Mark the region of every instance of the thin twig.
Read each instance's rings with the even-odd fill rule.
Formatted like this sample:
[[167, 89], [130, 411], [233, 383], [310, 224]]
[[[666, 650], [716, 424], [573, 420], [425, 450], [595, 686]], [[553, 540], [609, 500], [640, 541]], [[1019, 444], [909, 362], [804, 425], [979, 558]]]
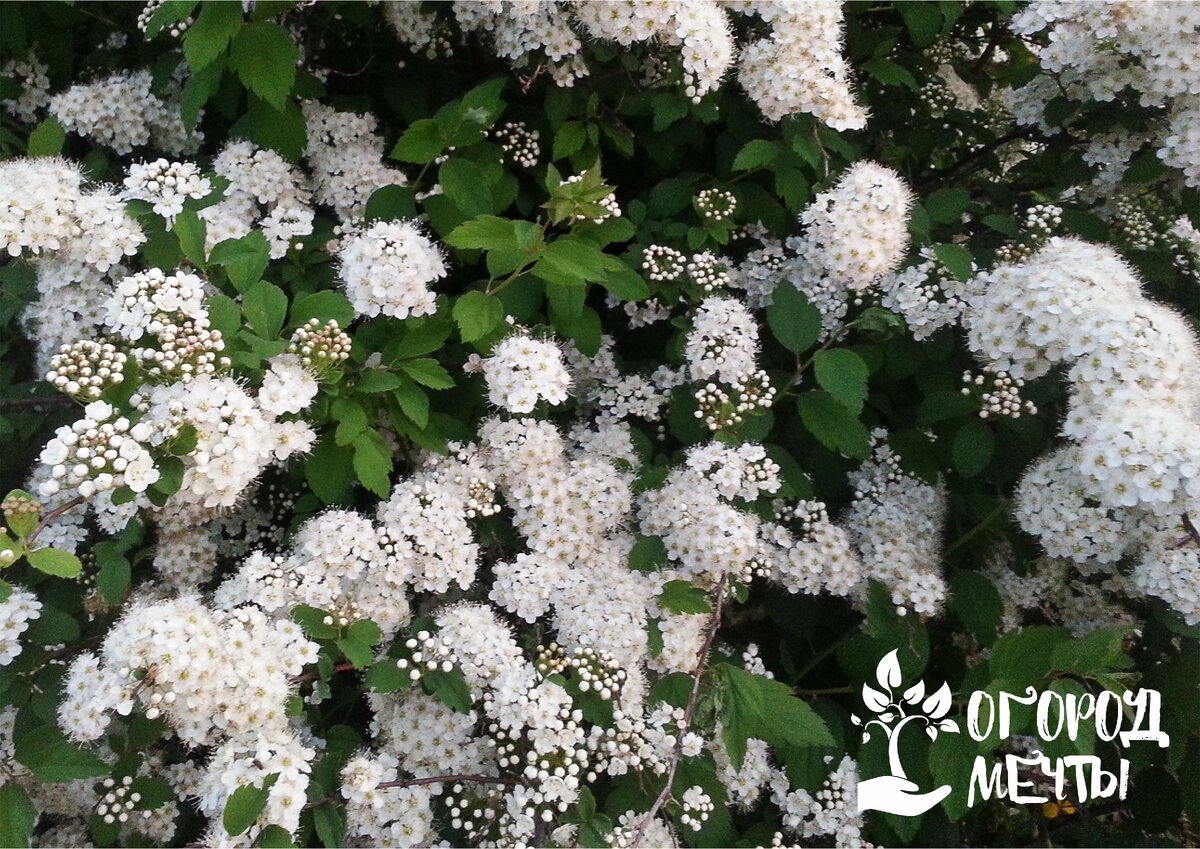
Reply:
[[1188, 512], [1185, 511], [1182, 515], [1182, 523], [1190, 538], [1196, 545], [1200, 546], [1200, 531], [1193, 522]]
[[59, 507], [50, 511], [42, 516], [37, 526], [27, 539], [27, 542], [33, 542], [42, 531], [52, 522], [60, 516], [80, 505], [86, 502], [82, 496], [78, 496]]
[[[292, 678], [290, 682], [293, 686], [315, 680], [320, 676], [317, 672], [307, 673]], [[353, 663], [344, 663], [336, 665], [332, 668], [331, 672], [349, 671], [356, 668]]]
[[707, 665], [709, 653], [720, 625], [727, 577], [723, 575], [716, 586], [716, 596], [712, 615], [704, 641], [698, 653], [698, 662], [693, 674], [693, 681], [683, 718], [679, 724], [664, 787], [641, 821], [629, 842], [630, 846], [639, 846], [644, 835], [657, 814], [670, 797], [674, 778], [681, 755], [684, 736], [691, 723], [698, 699], [701, 682]]
[[388, 782], [383, 782], [376, 786], [380, 789], [398, 787], [408, 787], [447, 783], [465, 783], [498, 784], [508, 786], [518, 786], [524, 784], [523, 780], [516, 777], [506, 776], [491, 776], [479, 774], [452, 774], [446, 775], [409, 779], [404, 779]]
[[63, 406], [75, 403], [73, 399], [64, 395], [49, 395], [36, 397], [22, 398], [0, 399], [0, 410], [26, 407], [47, 406]]

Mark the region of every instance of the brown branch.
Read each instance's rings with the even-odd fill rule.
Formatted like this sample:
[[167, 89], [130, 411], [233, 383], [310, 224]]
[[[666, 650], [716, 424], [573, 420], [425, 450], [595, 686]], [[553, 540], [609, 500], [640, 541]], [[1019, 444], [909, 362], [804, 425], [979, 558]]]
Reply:
[[720, 625], [727, 578], [724, 574], [716, 585], [716, 594], [712, 616], [702, 645], [698, 652], [698, 662], [693, 674], [693, 681], [683, 718], [679, 724], [664, 787], [641, 821], [629, 842], [631, 846], [639, 846], [651, 822], [670, 797], [674, 778], [682, 751], [684, 734], [690, 726], [697, 704], [701, 682], [707, 665], [709, 653]]
[[50, 511], [42, 516], [37, 526], [27, 539], [27, 542], [33, 542], [40, 533], [52, 522], [60, 516], [80, 505], [86, 502], [82, 496], [77, 496], [59, 507]]
[[1185, 511], [1182, 515], [1182, 523], [1190, 538], [1196, 545], [1200, 546], [1200, 531], [1193, 522], [1188, 512]]
[[452, 774], [412, 779], [404, 779], [381, 783], [376, 787], [380, 789], [398, 787], [424, 786], [433, 784], [450, 783], [465, 783], [498, 784], [508, 786], [518, 786], [524, 784], [523, 780], [515, 777], [497, 776], [490, 776], [479, 774]]
[[[295, 677], [290, 680], [290, 685], [296, 685], [315, 680], [320, 677], [317, 672], [303, 674]], [[349, 671], [356, 668], [353, 663], [348, 662], [336, 665], [332, 668], [331, 672]]]
[[62, 395], [48, 395], [35, 397], [23, 398], [0, 399], [0, 410], [42, 406], [63, 406], [76, 403], [72, 398]]
[[1004, 30], [1004, 26], [998, 23], [994, 23], [989, 34], [989, 39], [982, 53], [975, 62], [971, 65], [971, 73], [977, 74], [987, 63], [990, 60], [999, 44], [1000, 38]]
[[932, 183], [941, 181], [975, 161], [1011, 141], [1023, 138], [1031, 137], [1034, 133], [1033, 127], [1015, 129], [968, 153], [946, 168], [932, 172], [929, 176], [918, 183], [918, 188], [924, 188]]

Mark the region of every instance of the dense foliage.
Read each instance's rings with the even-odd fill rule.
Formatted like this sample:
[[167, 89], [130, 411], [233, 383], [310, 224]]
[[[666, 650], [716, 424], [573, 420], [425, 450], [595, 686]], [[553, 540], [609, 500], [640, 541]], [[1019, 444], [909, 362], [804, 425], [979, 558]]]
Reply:
[[[384, 3], [156, 0], [150, 3], [0, 3], [0, 431], [4, 532], [0, 537], [0, 835], [3, 845], [690, 845], [1195, 845], [1200, 809], [1200, 117], [1200, 3], [539, 1]], [[1032, 708], [977, 739], [961, 731], [971, 692], [1023, 694], [1029, 687], [1062, 698], [1157, 689], [1169, 745], [1121, 744], [1086, 716], [1074, 738], [1038, 739]], [[1128, 793], [1091, 799], [1074, 772], [1058, 788], [1034, 775], [1045, 804], [967, 797], [971, 766], [1042, 748], [1048, 757], [1096, 753], [1107, 770], [1129, 760]], [[953, 791], [920, 816], [857, 810], [858, 776], [905, 775]], [[900, 736], [864, 734], [859, 716], [886, 710], [900, 682], [929, 686], [924, 713], [957, 721]]]

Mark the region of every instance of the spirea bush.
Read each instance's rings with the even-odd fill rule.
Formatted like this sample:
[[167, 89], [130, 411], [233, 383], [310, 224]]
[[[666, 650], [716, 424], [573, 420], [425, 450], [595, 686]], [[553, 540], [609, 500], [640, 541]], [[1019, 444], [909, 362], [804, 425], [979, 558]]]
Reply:
[[[802, 2], [683, 0], [323, 3], [153, 1], [0, 4], [0, 323], [0, 492], [0, 840], [6, 846], [425, 846], [1196, 845], [1200, 804], [1200, 3]], [[1072, 701], [1153, 688], [1165, 744], [1124, 748], [1087, 713], [1071, 738], [1044, 739], [1029, 708], [978, 740], [963, 732], [971, 693], [1049, 692]], [[1127, 788], [1100, 799], [1083, 774], [1017, 776], [1041, 804], [965, 795], [972, 766], [1037, 751], [1129, 761]], [[954, 789], [922, 814], [859, 810], [858, 785], [902, 761], [913, 784]], [[888, 742], [858, 719], [919, 678], [931, 725]]]

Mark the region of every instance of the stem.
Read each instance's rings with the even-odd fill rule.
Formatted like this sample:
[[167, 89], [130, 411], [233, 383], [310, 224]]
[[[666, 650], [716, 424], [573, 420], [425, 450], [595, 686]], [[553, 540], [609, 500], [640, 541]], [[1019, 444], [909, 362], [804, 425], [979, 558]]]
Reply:
[[405, 779], [380, 783], [377, 788], [409, 787], [445, 783], [465, 783], [498, 784], [508, 786], [518, 786], [524, 783], [521, 779], [515, 777], [495, 776], [490, 776], [479, 774], [451, 774], [423, 778]]
[[990, 513], [977, 525], [962, 535], [957, 540], [944, 550], [943, 554], [943, 558], [947, 557], [987, 528], [997, 516], [1004, 514], [1008, 509], [1008, 505], [1002, 504], [996, 508]]
[[795, 693], [800, 696], [816, 696], [846, 694], [852, 693], [853, 689], [848, 685], [844, 686], [818, 689], [794, 689]]
[[1192, 520], [1188, 512], [1185, 511], [1182, 515], [1182, 523], [1190, 538], [1196, 545], [1200, 546], [1200, 532]]
[[[290, 684], [296, 685], [315, 680], [320, 676], [317, 672], [307, 673], [295, 677], [290, 680]], [[334, 672], [346, 671], [355, 669], [353, 664], [349, 662], [340, 664], [334, 666], [331, 671]]]
[[26, 407], [47, 406], [63, 406], [75, 403], [73, 399], [62, 395], [49, 395], [51, 396], [7, 399], [0, 400], [0, 410]]
[[40, 533], [52, 522], [60, 516], [71, 510], [75, 507], [85, 503], [85, 499], [80, 495], [58, 507], [43, 515], [34, 531], [27, 537], [27, 542], [33, 542]]
[[690, 725], [696, 708], [701, 682], [708, 660], [708, 656], [721, 621], [727, 576], [723, 575], [716, 585], [715, 591], [716, 595], [712, 615], [703, 644], [698, 652], [698, 662], [693, 674], [693, 681], [683, 719], [679, 724], [664, 787], [637, 827], [628, 844], [634, 847], [639, 846], [646, 831], [656, 815], [670, 797], [673, 783], [682, 749], [684, 734]]

